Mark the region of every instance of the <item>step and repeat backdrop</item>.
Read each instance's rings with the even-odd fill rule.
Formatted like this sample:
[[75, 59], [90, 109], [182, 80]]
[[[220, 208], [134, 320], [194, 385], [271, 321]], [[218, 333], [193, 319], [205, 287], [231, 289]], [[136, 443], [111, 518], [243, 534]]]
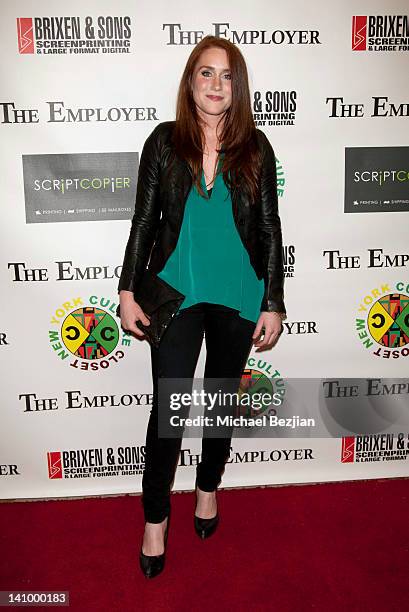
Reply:
[[[194, 45], [209, 33], [236, 43], [247, 61], [255, 123], [268, 137], [275, 151], [285, 268], [285, 298], [288, 314], [279, 343], [267, 352], [251, 352], [243, 375], [247, 380], [272, 379], [277, 388], [290, 388], [293, 379], [330, 381], [331, 397], [354, 398], [355, 417], [363, 406], [377, 411], [383, 398], [382, 423], [331, 436], [330, 411], [326, 423], [329, 435], [293, 434], [233, 439], [222, 487], [409, 476], [408, 431], [389, 428], [387, 408], [397, 396], [404, 411], [408, 405], [409, 325], [409, 145], [408, 138], [409, 92], [409, 27], [407, 2], [379, 0], [329, 3], [323, 1], [282, 3], [265, 0], [197, 3], [133, 0], [70, 2], [16, 0], [1, 7], [0, 36], [2, 75], [0, 89], [1, 193], [2, 214], [0, 275], [2, 288], [0, 342], [2, 381], [0, 420], [0, 498], [40, 498], [140, 492], [145, 450], [145, 433], [152, 400], [149, 345], [124, 333], [116, 316], [118, 280], [133, 213], [139, 159], [145, 139], [160, 122], [174, 119], [177, 89], [185, 63]], [[174, 488], [193, 489], [201, 439], [184, 438]], [[205, 348], [203, 344], [195, 376], [203, 375]], [[319, 401], [309, 413], [324, 414]]]

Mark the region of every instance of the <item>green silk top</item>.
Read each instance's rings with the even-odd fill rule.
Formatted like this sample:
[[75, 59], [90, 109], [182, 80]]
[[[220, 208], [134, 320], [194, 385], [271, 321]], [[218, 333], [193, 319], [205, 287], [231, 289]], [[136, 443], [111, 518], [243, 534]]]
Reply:
[[[264, 293], [264, 281], [258, 279], [249, 259], [249, 255], [240, 238], [234, 222], [230, 192], [224, 181], [222, 173], [217, 172], [209, 199], [202, 197], [193, 184], [187, 199], [183, 220], [177, 244], [158, 276], [167, 282], [186, 296], [181, 306], [180, 311], [196, 303], [205, 302], [220, 304], [238, 310], [242, 318], [257, 322]], [[209, 193], [206, 188], [204, 173], [202, 170], [201, 182], [204, 193]]]

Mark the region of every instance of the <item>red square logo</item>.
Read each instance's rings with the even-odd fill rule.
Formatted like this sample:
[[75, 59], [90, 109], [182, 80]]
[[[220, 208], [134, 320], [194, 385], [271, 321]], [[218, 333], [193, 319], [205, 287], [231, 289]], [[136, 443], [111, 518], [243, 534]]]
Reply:
[[49, 478], [52, 479], [62, 478], [61, 452], [57, 451], [57, 452], [47, 452], [48, 468]]
[[342, 443], [341, 462], [344, 463], [354, 462], [355, 454], [355, 437], [342, 437]]
[[367, 16], [352, 16], [352, 50], [357, 51], [365, 51], [367, 47], [366, 48], [367, 36]]
[[30, 54], [34, 53], [34, 42], [33, 27], [32, 18], [17, 18], [18, 49], [20, 54]]

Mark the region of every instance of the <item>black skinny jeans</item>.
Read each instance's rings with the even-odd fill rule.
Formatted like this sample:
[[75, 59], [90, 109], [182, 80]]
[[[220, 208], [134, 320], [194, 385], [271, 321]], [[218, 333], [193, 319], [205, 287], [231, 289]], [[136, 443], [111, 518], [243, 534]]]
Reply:
[[[170, 493], [180, 453], [182, 438], [158, 438], [158, 378], [188, 378], [193, 379], [204, 336], [206, 347], [206, 357], [204, 378], [222, 378], [237, 379], [237, 389], [252, 346], [252, 336], [257, 324], [239, 316], [239, 311], [217, 304], [202, 302], [180, 311], [174, 318], [166, 331], [158, 348], [151, 347], [152, 376], [153, 384], [153, 402], [147, 430], [146, 444], [145, 467], [142, 482], [143, 495], [142, 500], [146, 522], [161, 523], [170, 513]], [[211, 492], [220, 484], [225, 465], [230, 453], [231, 436], [220, 438], [203, 437], [201, 459], [196, 472], [196, 484], [201, 490]]]

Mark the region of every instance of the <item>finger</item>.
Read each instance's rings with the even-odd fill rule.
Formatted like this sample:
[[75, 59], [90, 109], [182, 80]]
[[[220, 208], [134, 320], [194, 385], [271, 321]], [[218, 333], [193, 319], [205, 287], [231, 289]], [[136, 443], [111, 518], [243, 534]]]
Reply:
[[148, 326], [150, 325], [150, 321], [146, 314], [141, 310], [140, 311], [138, 314], [138, 317], [140, 321], [141, 321], [143, 325]]
[[280, 329], [273, 329], [271, 333], [270, 340], [270, 342], [274, 342], [278, 338], [281, 333], [282, 330]]
[[266, 343], [262, 342], [264, 343], [260, 344], [256, 350], [256, 352], [260, 352], [272, 348], [273, 344]]
[[269, 334], [265, 334], [263, 340], [258, 343], [258, 347], [260, 348], [264, 348], [270, 346], [278, 335], [275, 331], [271, 331]]
[[273, 343], [278, 334], [277, 333], [273, 331], [269, 336], [266, 342], [266, 345], [271, 346]]
[[261, 322], [259, 323], [258, 323], [256, 327], [252, 337], [253, 339], [258, 337], [261, 333], [263, 325], [263, 323]]
[[144, 336], [144, 334], [142, 330], [138, 327], [137, 327], [135, 323], [132, 323], [127, 326], [126, 325], [122, 325], [126, 330], [131, 332], [140, 337]]
[[256, 346], [260, 345], [260, 343], [264, 342], [265, 336], [266, 338], [266, 333], [264, 329], [263, 329], [261, 333], [261, 337], [259, 336], [257, 340], [257, 341], [254, 342], [255, 347]]
[[272, 332], [272, 327], [271, 329], [268, 325], [264, 330], [264, 334], [262, 342], [265, 343], [266, 339], [270, 336]]
[[282, 328], [276, 326], [272, 326], [267, 328], [265, 333], [264, 340], [267, 338], [271, 338], [271, 336], [277, 336], [281, 333], [282, 329]]

